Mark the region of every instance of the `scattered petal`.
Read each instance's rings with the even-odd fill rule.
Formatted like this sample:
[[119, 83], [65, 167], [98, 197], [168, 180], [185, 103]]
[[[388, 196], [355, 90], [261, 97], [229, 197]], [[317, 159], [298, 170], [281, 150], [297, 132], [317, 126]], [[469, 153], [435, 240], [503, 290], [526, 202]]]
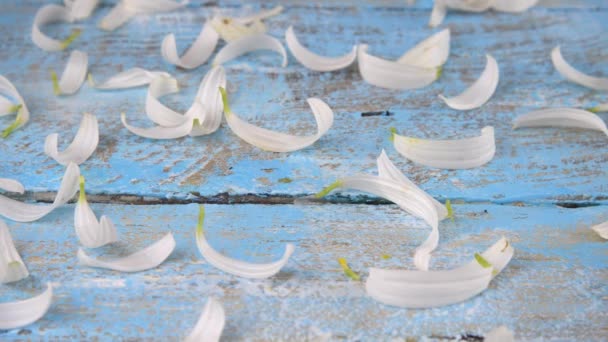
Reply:
[[100, 0], [64, 0], [64, 4], [70, 11], [70, 13], [75, 20], [82, 20], [88, 18], [97, 7]]
[[436, 33], [419, 43], [400, 57], [397, 61], [399, 63], [425, 68], [434, 68], [442, 66], [448, 60], [450, 49], [450, 30], [447, 28]]
[[345, 55], [338, 57], [327, 57], [316, 54], [310, 51], [299, 42], [293, 30], [293, 26], [290, 26], [285, 33], [285, 37], [287, 45], [293, 56], [303, 65], [309, 69], [316, 71], [332, 71], [345, 68], [351, 65], [357, 57], [357, 48], [355, 45], [351, 52]]
[[284, 8], [281, 6], [277, 6], [269, 10], [259, 12], [250, 16], [239, 18], [233, 18], [222, 16], [216, 16], [211, 20], [211, 24], [221, 38], [227, 42], [230, 42], [246, 36], [265, 33], [267, 29], [262, 20], [275, 16], [281, 13]]
[[608, 103], [603, 103], [605, 104], [600, 104], [598, 105], [587, 109], [587, 111], [594, 113], [603, 112], [608, 112]]
[[161, 140], [168, 139], [174, 139], [184, 137], [188, 135], [192, 130], [193, 123], [186, 121], [181, 125], [172, 127], [156, 126], [148, 128], [143, 128], [137, 127], [130, 125], [126, 122], [126, 117], [125, 113], [121, 113], [121, 120], [124, 126], [131, 132], [139, 136], [151, 139], [157, 139]]
[[500, 326], [487, 333], [484, 337], [484, 342], [514, 342], [515, 340], [513, 332], [509, 330], [506, 326]]
[[573, 67], [564, 60], [562, 56], [560, 46], [557, 46], [552, 50], [551, 57], [554, 66], [559, 73], [564, 77], [572, 82], [576, 83], [583, 86], [596, 90], [608, 90], [608, 78], [602, 78], [590, 76], [579, 71]]
[[104, 18], [99, 22], [98, 27], [103, 30], [112, 31], [122, 26], [133, 17], [138, 13], [134, 9], [130, 8], [126, 5], [126, 1], [120, 1], [112, 8]]
[[198, 342], [202, 341], [207, 342], [217, 342], [219, 341], [225, 325], [225, 314], [224, 309], [220, 302], [213, 298], [209, 298], [198, 321], [189, 336], [185, 340], [185, 342]]
[[371, 55], [367, 53], [368, 45], [359, 45], [358, 50], [358, 60], [359, 70], [363, 79], [370, 84], [383, 88], [404, 90], [421, 88], [427, 86], [438, 78], [440, 74], [440, 68], [423, 68], [392, 61], [385, 60]]
[[166, 61], [172, 64], [185, 69], [193, 69], [205, 63], [213, 52], [220, 37], [210, 23], [206, 23], [194, 42], [183, 55], [182, 57], [179, 57], [177, 50], [175, 35], [172, 33], [166, 36], [163, 40], [161, 46], [161, 55]]
[[150, 84], [155, 78], [160, 77], [171, 78], [172, 76], [166, 72], [158, 71], [150, 71], [140, 68], [132, 68], [119, 73], [100, 84], [95, 84], [91, 75], [89, 73], [89, 80], [95, 88], [102, 90], [107, 90], [122, 89], [142, 86]]
[[158, 77], [151, 82], [148, 89], [145, 106], [146, 113], [149, 119], [160, 126], [171, 127], [181, 125], [189, 119], [192, 120], [192, 115], [188, 116], [174, 111], [163, 104], [158, 100], [160, 97], [178, 92], [179, 88], [177, 80], [173, 78]]
[[492, 9], [497, 11], [504, 12], [517, 13], [526, 11], [537, 4], [538, 0], [494, 0], [492, 4]]
[[77, 256], [80, 263], [85, 266], [91, 267], [108, 269], [123, 272], [140, 272], [157, 267], [168, 258], [175, 248], [176, 243], [172, 234], [168, 233], [160, 240], [142, 250], [128, 256], [111, 260], [105, 261], [93, 258], [87, 255], [83, 249], [79, 248]]
[[32, 41], [40, 48], [46, 51], [58, 51], [63, 50], [66, 48], [80, 35], [81, 31], [77, 29], [73, 30], [71, 35], [63, 41], [56, 40], [47, 36], [40, 31], [40, 27], [44, 25], [60, 22], [72, 23], [75, 19], [71, 14], [69, 9], [63, 6], [52, 4], [43, 6], [39, 9], [35, 16], [32, 27]]
[[118, 240], [116, 228], [110, 219], [103, 215], [99, 221], [90, 207], [87, 200], [85, 190], [85, 180], [82, 175], [80, 178], [80, 194], [74, 212], [74, 223], [75, 231], [82, 245], [88, 248], [97, 248], [116, 241]]
[[497, 62], [491, 55], [487, 54], [486, 57], [487, 61], [486, 66], [480, 77], [468, 88], [465, 91], [458, 95], [453, 97], [447, 98], [440, 94], [439, 97], [450, 107], [457, 110], [468, 110], [480, 107], [488, 101], [494, 93], [499, 81], [499, 68]]
[[140, 14], [149, 14], [173, 11], [185, 7], [189, 2], [188, 0], [184, 0], [180, 2], [169, 0], [120, 0], [112, 9], [100, 22], [98, 26], [103, 30], [112, 31], [123, 25], [134, 16]]
[[86, 53], [76, 50], [71, 52], [68, 62], [58, 83], [56, 80], [56, 75], [52, 76], [55, 95], [70, 95], [76, 93], [80, 88], [86, 78], [88, 66], [88, 57]]
[[285, 265], [294, 251], [295, 247], [291, 244], [287, 244], [283, 255], [280, 260], [266, 264], [252, 263], [245, 262], [227, 257], [218, 252], [209, 245], [205, 237], [203, 225], [205, 213], [204, 206], [200, 205], [198, 224], [196, 228], [196, 243], [201, 254], [206, 261], [215, 267], [225, 272], [241, 277], [257, 279], [261, 279], [268, 278], [278, 273]]
[[309, 98], [307, 101], [313, 113], [318, 127], [316, 135], [306, 136], [297, 136], [273, 131], [252, 125], [241, 119], [234, 113], [230, 110], [226, 92], [223, 87], [220, 89], [224, 103], [224, 111], [227, 122], [233, 132], [242, 139], [250, 144], [267, 151], [276, 152], [289, 152], [306, 148], [314, 143], [330, 129], [333, 123], [333, 112], [329, 106], [321, 100], [316, 98]]
[[195, 122], [190, 133], [191, 136], [198, 136], [210, 134], [216, 131], [219, 127], [221, 123], [224, 109], [222, 96], [218, 89], [226, 87], [226, 78], [223, 66], [215, 66], [205, 76], [202, 81], [197, 93], [197, 98], [202, 105], [202, 111], [195, 111]]
[[0, 195], [0, 215], [8, 218], [14, 221], [23, 222], [30, 222], [35, 221], [43, 217], [58, 207], [68, 202], [75, 195], [78, 190], [78, 185], [80, 173], [79, 167], [71, 162], [67, 167], [56, 196], [52, 204], [48, 205], [36, 205], [17, 201], [4, 196]]
[[447, 8], [445, 4], [444, 5], [444, 0], [435, 0], [434, 3], [429, 21], [429, 27], [433, 28], [439, 26], [443, 21], [444, 20], [447, 13]]
[[25, 190], [23, 186], [19, 181], [11, 179], [5, 178], [0, 178], [0, 189], [5, 191], [8, 192], [23, 194]]
[[14, 122], [5, 129], [3, 131], [1, 135], [4, 138], [8, 137], [12, 132], [21, 127], [25, 125], [29, 120], [30, 115], [27, 107], [24, 100], [19, 93], [12, 83], [7, 79], [4, 76], [0, 75], [0, 94], [8, 95], [13, 99], [18, 101], [19, 103], [18, 107], [16, 107], [17, 115]]
[[51, 305], [53, 294], [51, 283], [47, 283], [47, 289], [42, 294], [25, 300], [6, 303], [0, 303], [0, 329], [6, 330], [18, 328], [26, 326], [35, 322], [44, 316]]
[[481, 135], [477, 137], [454, 140], [432, 140], [409, 137], [399, 135], [393, 132], [392, 137], [394, 145], [397, 151], [403, 156], [414, 162], [431, 167], [445, 169], [467, 169], [481, 166], [487, 163], [493, 159], [496, 149], [495, 145], [494, 130], [493, 126], [486, 126], [481, 131]]
[[29, 276], [29, 273], [24, 263], [16, 249], [11, 236], [8, 226], [0, 219], [0, 284], [16, 282]]
[[443, 0], [446, 6], [451, 9], [470, 12], [482, 12], [490, 9], [492, 5], [496, 0]]
[[595, 231], [598, 235], [604, 239], [608, 239], [608, 221], [591, 227], [591, 229]]
[[78, 131], [71, 144], [62, 152], [58, 152], [58, 134], [56, 133], [50, 134], [46, 139], [44, 148], [47, 155], [52, 158], [60, 164], [66, 166], [70, 163], [81, 164], [91, 156], [97, 147], [99, 140], [98, 124], [95, 115], [88, 113], [84, 113]]
[[604, 121], [598, 115], [584, 110], [572, 108], [551, 108], [534, 111], [517, 117], [514, 121], [513, 128], [515, 129], [525, 127], [566, 127], [586, 129], [599, 131], [608, 135], [608, 129]]
[[282, 67], [287, 67], [287, 54], [283, 46], [280, 41], [273, 37], [265, 34], [257, 34], [255, 35], [249, 35], [230, 42], [223, 47], [217, 54], [213, 62], [213, 65], [218, 65], [226, 63], [247, 53], [263, 50], [268, 50], [278, 52], [282, 57]]

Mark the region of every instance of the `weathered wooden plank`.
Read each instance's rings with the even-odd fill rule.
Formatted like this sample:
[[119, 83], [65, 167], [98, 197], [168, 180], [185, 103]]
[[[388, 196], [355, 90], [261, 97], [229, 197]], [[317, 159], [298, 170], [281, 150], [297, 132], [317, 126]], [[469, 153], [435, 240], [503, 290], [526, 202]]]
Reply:
[[[207, 205], [206, 233], [211, 244], [224, 254], [254, 262], [264, 262], [278, 258], [287, 242], [296, 244], [296, 252], [286, 268], [273, 279], [262, 281], [251, 281], [224, 274], [201, 259], [193, 240], [198, 206], [192, 204], [149, 206], [92, 205], [96, 213], [109, 215], [116, 223], [123, 242], [105, 250], [111, 254], [125, 253], [136, 246], [145, 246], [169, 231], [174, 232], [178, 246], [169, 260], [156, 269], [136, 274], [125, 274], [85, 268], [78, 265], [75, 256], [77, 244], [72, 225], [73, 206], [62, 207], [46, 218], [31, 224], [8, 223], [19, 250], [32, 275], [30, 280], [0, 287], [2, 301], [23, 298], [40, 290], [48, 280], [55, 284], [56, 298], [50, 311], [42, 320], [21, 330], [0, 331], [0, 339], [93, 340], [176, 340], [185, 336], [196, 320], [207, 297], [214, 296], [224, 303], [227, 315], [225, 340], [300, 340], [313, 337], [319, 332], [344, 340], [372, 340], [393, 338], [474, 335], [480, 336], [502, 323], [514, 330], [518, 339], [603, 340], [607, 334], [608, 256], [605, 242], [588, 228], [592, 224], [608, 219], [604, 206], [570, 209], [540, 206], [535, 208], [493, 205], [456, 205], [456, 220], [442, 222], [440, 244], [432, 262], [432, 269], [450, 268], [460, 264], [504, 235], [511, 240], [516, 250], [514, 259], [483, 294], [462, 304], [427, 310], [407, 310], [381, 305], [366, 297], [363, 283], [353, 281], [342, 274], [336, 259], [343, 256], [365, 279], [369, 266], [413, 268], [411, 256], [416, 246], [426, 238], [430, 228], [391, 205]], [[390, 254], [392, 258], [384, 261], [382, 254]]]

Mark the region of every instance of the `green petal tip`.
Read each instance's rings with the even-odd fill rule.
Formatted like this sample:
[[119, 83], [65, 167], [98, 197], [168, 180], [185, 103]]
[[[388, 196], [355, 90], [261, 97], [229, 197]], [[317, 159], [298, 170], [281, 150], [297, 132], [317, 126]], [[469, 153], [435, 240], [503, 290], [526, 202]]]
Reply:
[[397, 131], [395, 127], [390, 127], [389, 129], [390, 133], [389, 140], [392, 142], [394, 142], [395, 136], [397, 133]]
[[319, 199], [324, 197], [330, 193], [332, 191], [337, 188], [342, 186], [342, 181], [340, 180], [338, 180], [326, 187], [322, 190], [313, 196], [318, 199]]
[[82, 32], [82, 30], [80, 29], [73, 29], [71, 33], [66, 39], [61, 42], [61, 48], [64, 49], [65, 49], [79, 37]]
[[53, 88], [53, 91], [56, 96], [57, 96], [61, 95], [61, 91], [58, 80], [58, 77], [55, 71], [50, 71]]
[[86, 197], [85, 186], [85, 177], [81, 175], [80, 174], [79, 181], [79, 186], [80, 190], [79, 193], [79, 197], [78, 201], [81, 202], [85, 202], [87, 201]]
[[224, 113], [230, 113], [230, 108], [227, 93], [224, 87], [219, 87], [219, 90], [221, 94], [224, 109]]
[[453, 222], [454, 218], [454, 212], [453, 208], [449, 199], [447, 199], [445, 205], [445, 206], [447, 210], [447, 218], [450, 218]]
[[204, 205], [200, 205], [199, 207], [199, 211], [198, 220], [196, 231], [197, 236], [201, 236], [203, 233], [203, 227], [205, 215], [205, 210]]
[[477, 253], [476, 252], [474, 256], [476, 260], [483, 268], [488, 268], [492, 267], [492, 264], [485, 259], [481, 254]]
[[345, 258], [338, 258], [338, 261], [344, 272], [344, 274], [353, 280], [358, 281], [360, 280], [360, 276], [350, 268]]
[[441, 66], [437, 68], [436, 73], [436, 79], [439, 79], [440, 78], [442, 74], [443, 68], [442, 66]]
[[15, 121], [4, 130], [3, 130], [2, 134], [2, 138], [6, 138], [13, 132], [21, 126], [21, 119], [18, 117]]

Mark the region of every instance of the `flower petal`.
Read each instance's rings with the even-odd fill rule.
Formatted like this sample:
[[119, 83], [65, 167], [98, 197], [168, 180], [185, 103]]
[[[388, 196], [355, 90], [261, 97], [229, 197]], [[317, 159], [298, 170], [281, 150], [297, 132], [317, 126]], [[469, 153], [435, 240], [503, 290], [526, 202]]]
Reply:
[[80, 88], [86, 78], [88, 66], [88, 55], [84, 52], [75, 50], [71, 52], [69, 59], [58, 84], [55, 88], [56, 92], [56, 95], [70, 95], [76, 93]]
[[262, 264], [245, 262], [227, 257], [218, 252], [209, 245], [204, 234], [203, 224], [205, 213], [204, 208], [201, 204], [200, 208], [198, 224], [195, 233], [197, 246], [201, 254], [206, 261], [215, 267], [225, 272], [241, 277], [257, 279], [261, 279], [268, 278], [278, 273], [282, 268], [288, 262], [289, 258], [293, 253], [295, 248], [293, 244], [287, 244], [283, 255], [280, 260], [274, 262]]
[[591, 227], [592, 231], [593, 230], [601, 237], [608, 240], [608, 221], [605, 222]]
[[0, 96], [0, 116], [3, 116], [11, 114], [16, 112], [20, 109], [19, 105], [15, 105], [12, 101], [7, 98], [3, 96]]
[[509, 330], [506, 326], [500, 326], [485, 334], [484, 338], [484, 342], [515, 342], [515, 340], [513, 332]]
[[125, 113], [121, 113], [121, 120], [124, 126], [131, 132], [139, 136], [152, 139], [174, 139], [184, 137], [191, 133], [193, 125], [193, 123], [189, 121], [185, 121], [182, 125], [171, 127], [156, 126], [148, 128], [142, 128], [129, 125], [126, 121], [126, 117]]
[[112, 31], [123, 25], [133, 17], [138, 14], [148, 14], [173, 11], [185, 7], [189, 1], [185, 0], [180, 2], [169, 0], [120, 0], [112, 9], [100, 22], [98, 26], [103, 30]]
[[90, 157], [97, 147], [99, 140], [98, 123], [96, 117], [92, 114], [88, 113], [84, 113], [78, 131], [71, 144], [62, 152], [58, 152], [58, 134], [54, 133], [47, 136], [45, 143], [45, 153], [62, 165], [67, 166], [70, 162], [80, 165]]
[[240, 18], [234, 18], [223, 16], [217, 16], [213, 17], [210, 23], [223, 40], [230, 42], [246, 36], [265, 33], [267, 29], [262, 20], [281, 14], [283, 7], [279, 5], [269, 10], [262, 11], [252, 15]]
[[605, 122], [597, 115], [593, 113], [584, 110], [572, 108], [552, 108], [534, 111], [517, 117], [514, 121], [513, 128], [515, 129], [525, 127], [566, 127], [586, 129], [600, 131], [608, 135], [608, 129]]
[[88, 18], [96, 8], [98, 6], [99, 0], [64, 0], [64, 4], [70, 11], [70, 13], [75, 20], [82, 20]]
[[482, 12], [488, 10], [493, 4], [497, 0], [444, 0], [445, 5], [449, 8], [462, 11], [473, 12]]
[[66, 203], [75, 195], [78, 190], [78, 186], [80, 171], [76, 164], [70, 163], [67, 167], [59, 188], [53, 203], [49, 205], [36, 205], [17, 201], [4, 196], [0, 195], [0, 215], [8, 218], [14, 221], [23, 222], [30, 222], [38, 220], [49, 213], [56, 208]]
[[47, 283], [47, 288], [43, 293], [34, 297], [20, 301], [5, 303], [0, 303], [0, 328], [5, 330], [23, 327], [35, 322], [44, 316], [51, 305], [53, 294], [51, 283]]
[[175, 93], [179, 91], [179, 87], [176, 79], [172, 78], [158, 77], [151, 82], [147, 93], [145, 108], [148, 118], [160, 126], [171, 127], [178, 126], [193, 118], [174, 111], [163, 104], [157, 99], [161, 97], [170, 94]]
[[307, 101], [313, 113], [318, 127], [316, 135], [306, 136], [296, 136], [278, 132], [255, 126], [244, 121], [229, 109], [226, 91], [221, 87], [224, 104], [224, 109], [226, 120], [232, 131], [242, 139], [250, 144], [267, 151], [276, 152], [289, 152], [305, 148], [313, 144], [330, 129], [333, 123], [333, 112], [329, 106], [321, 100], [316, 98], [309, 98]]
[[24, 263], [16, 249], [11, 236], [8, 226], [0, 219], [0, 284], [15, 282], [25, 278], [29, 276], [29, 273]]
[[23, 186], [19, 181], [11, 179], [5, 178], [0, 178], [0, 189], [5, 191], [8, 192], [23, 194], [25, 190]]
[[103, 30], [109, 31], [113, 31], [123, 25], [138, 13], [133, 9], [127, 6], [125, 1], [119, 1], [98, 24], [98, 27]]
[[507, 12], [514, 13], [523, 12], [534, 6], [539, 0], [494, 0], [492, 4], [492, 9], [502, 12]]
[[249, 35], [230, 42], [223, 47], [217, 54], [213, 62], [213, 65], [218, 65], [223, 64], [247, 53], [262, 50], [270, 50], [279, 53], [282, 57], [282, 67], [287, 67], [287, 54], [283, 46], [280, 41], [273, 37], [265, 34], [257, 34], [255, 35]]
[[416, 163], [431, 167], [445, 169], [467, 169], [481, 166], [487, 163], [493, 159], [496, 149], [494, 135], [494, 128], [491, 126], [486, 126], [481, 131], [481, 135], [477, 137], [454, 140], [435, 140], [421, 139], [403, 136], [393, 133], [393, 142], [396, 149], [400, 154]]
[[75, 19], [71, 14], [69, 9], [63, 6], [53, 4], [49, 4], [42, 7], [38, 10], [35, 16], [32, 27], [32, 42], [40, 48], [46, 51], [58, 51], [63, 50], [80, 34], [80, 30], [74, 30], [71, 36], [66, 39], [61, 41], [48, 37], [39, 30], [41, 26], [53, 23], [60, 22], [72, 23]]
[[221, 94], [217, 88], [226, 88], [226, 78], [223, 66], [215, 66], [205, 76], [202, 81], [197, 93], [197, 101], [202, 104], [202, 111], [195, 111], [195, 119], [198, 119], [198, 124], [193, 125], [190, 136], [198, 136], [210, 134], [216, 131], [220, 127], [224, 107]]
[[486, 57], [487, 61], [486, 66], [480, 77], [468, 88], [465, 91], [458, 95], [453, 97], [447, 98], [440, 94], [439, 97], [450, 107], [457, 110], [468, 110], [480, 107], [488, 101], [494, 93], [499, 81], [499, 68], [497, 62], [491, 55], [487, 54]]
[[429, 27], [433, 28], [439, 26], [443, 21], [444, 20], [447, 13], [447, 8], [444, 3], [444, 0], [435, 0], [434, 3], [429, 21]]
[[217, 342], [219, 341], [225, 325], [225, 313], [222, 304], [217, 300], [213, 298], [209, 298], [200, 316], [198, 321], [189, 336], [183, 341], [188, 342], [197, 342], [201, 341], [208, 342]]
[[80, 176], [80, 195], [74, 211], [74, 225], [76, 234], [82, 245], [88, 248], [97, 248], [118, 240], [117, 236], [117, 232], [111, 220], [105, 216], [101, 216], [101, 224], [97, 219], [94, 213], [90, 207], [86, 198], [84, 177]]
[[358, 62], [360, 74], [365, 81], [373, 85], [384, 88], [404, 90], [421, 88], [428, 85], [437, 79], [440, 73], [438, 68], [423, 68], [386, 60], [371, 55], [367, 53], [368, 45], [359, 45], [358, 50]]
[[291, 25], [285, 33], [285, 37], [287, 45], [293, 56], [303, 65], [309, 69], [316, 71], [332, 71], [345, 68], [351, 65], [357, 57], [357, 48], [355, 45], [351, 52], [345, 55], [338, 57], [327, 57], [316, 54], [309, 50], [300, 43], [293, 31], [293, 27]]
[[442, 66], [448, 60], [450, 49], [450, 31], [448, 27], [436, 33], [419, 43], [400, 57], [396, 62], [400, 63], [425, 68], [433, 68]]
[[205, 63], [213, 52], [220, 37], [210, 23], [206, 23], [194, 42], [183, 55], [182, 57], [178, 57], [175, 35], [171, 33], [164, 38], [161, 45], [161, 55], [167, 62], [185, 69], [193, 69]]
[[566, 62], [563, 58], [561, 52], [560, 46], [557, 46], [552, 50], [551, 57], [554, 66], [559, 73], [564, 77], [570, 81], [589, 88], [597, 90], [608, 90], [608, 78], [602, 78], [590, 76], [579, 71]]
[[593, 113], [604, 112], [608, 112], [608, 103], [603, 103], [587, 109], [589, 111]]
[[105, 90], [122, 89], [147, 85], [151, 83], [155, 78], [160, 77], [171, 78], [172, 76], [168, 73], [160, 71], [150, 71], [140, 68], [132, 68], [119, 73], [100, 84], [95, 84], [91, 76], [89, 79], [94, 87], [101, 90]]
[[0, 75], [0, 94], [5, 94], [18, 101], [19, 103], [17, 110], [17, 115], [15, 121], [5, 129], [3, 131], [1, 135], [5, 138], [9, 135], [15, 130], [25, 125], [29, 120], [30, 115], [28, 109], [24, 100], [19, 93], [12, 83], [7, 79], [4, 76]]
[[90, 267], [101, 268], [124, 272], [138, 272], [143, 271], [157, 267], [168, 258], [175, 248], [176, 243], [171, 233], [168, 233], [160, 240], [142, 250], [128, 256], [111, 260], [105, 261], [93, 258], [87, 255], [81, 247], [78, 251], [78, 259], [81, 264]]

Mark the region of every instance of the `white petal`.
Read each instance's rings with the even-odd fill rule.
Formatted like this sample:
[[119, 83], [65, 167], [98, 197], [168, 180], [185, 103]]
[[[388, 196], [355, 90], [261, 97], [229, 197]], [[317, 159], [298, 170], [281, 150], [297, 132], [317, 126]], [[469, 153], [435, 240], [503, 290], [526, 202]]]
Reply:
[[167, 259], [174, 249], [176, 244], [172, 234], [168, 232], [162, 239], [140, 251], [125, 257], [112, 260], [104, 261], [93, 258], [87, 255], [81, 247], [78, 251], [78, 259], [81, 264], [90, 267], [109, 269], [124, 272], [138, 272], [154, 268], [158, 266]]
[[66, 203], [75, 195], [78, 190], [78, 186], [80, 171], [76, 164], [70, 163], [67, 167], [59, 188], [53, 203], [48, 205], [36, 205], [17, 201], [4, 196], [0, 195], [0, 215], [8, 218], [14, 221], [23, 222], [30, 222], [35, 221], [46, 215], [56, 208]]
[[400, 63], [425, 68], [433, 68], [442, 66], [448, 60], [450, 49], [450, 29], [443, 29], [417, 44], [416, 46], [409, 50], [396, 61]]
[[566, 62], [563, 58], [561, 52], [559, 45], [552, 50], [551, 57], [554, 66], [559, 73], [564, 77], [570, 81], [589, 88], [597, 90], [608, 90], [608, 78], [602, 78], [590, 76], [579, 71]]
[[513, 332], [509, 330], [506, 326], [500, 326], [487, 333], [484, 337], [484, 342], [514, 342], [515, 340]]
[[98, 27], [101, 29], [108, 31], [112, 31], [118, 28], [123, 25], [133, 17], [137, 14], [136, 10], [130, 8], [126, 5], [124, 1], [120, 1], [112, 8], [104, 18], [99, 22]]
[[596, 130], [604, 133], [608, 136], [608, 129], [605, 123], [598, 115], [584, 110], [572, 108], [551, 108], [531, 112], [518, 117], [514, 120], [513, 129], [524, 127], [566, 127]]
[[539, 0], [494, 0], [492, 4], [492, 8], [497, 11], [514, 13], [523, 12], [534, 6]]
[[220, 65], [247, 53], [256, 51], [265, 50], [275, 51], [282, 56], [282, 67], [287, 66], [287, 55], [285, 49], [280, 42], [280, 41], [273, 37], [265, 34], [257, 34], [255, 35], [245, 36], [229, 43], [222, 48], [217, 54], [213, 62], [214, 65]]
[[167, 62], [185, 69], [193, 69], [205, 63], [213, 52], [220, 37], [210, 23], [206, 23], [194, 42], [183, 55], [180, 59], [177, 50], [175, 35], [171, 34], [167, 35], [163, 40], [161, 46], [161, 55]]
[[222, 16], [217, 16], [213, 17], [210, 23], [223, 40], [230, 42], [246, 36], [258, 34], [266, 33], [267, 29], [262, 20], [279, 14], [283, 11], [283, 6], [277, 6], [272, 9], [260, 12], [246, 17], [238, 18], [234, 18]]
[[173, 11], [177, 9], [182, 8], [188, 4], [188, 1], [183, 1], [179, 2], [168, 0], [122, 0], [102, 19], [98, 25], [100, 29], [111, 31], [116, 29], [124, 24], [134, 16], [138, 14], [148, 14]]
[[390, 179], [401, 184], [405, 187], [414, 191], [428, 198], [433, 204], [437, 212], [439, 221], [444, 219], [449, 215], [446, 207], [416, 185], [397, 168], [387, 156], [383, 149], [377, 160], [377, 164], [379, 177]]
[[51, 304], [53, 295], [52, 286], [48, 282], [46, 291], [37, 296], [25, 300], [6, 303], [0, 303], [0, 328], [5, 330], [23, 327], [35, 322], [44, 316], [48, 310]]
[[439, 26], [443, 21], [444, 20], [447, 13], [447, 8], [445, 5], [443, 0], [435, 0], [434, 3], [429, 21], [429, 26], [432, 28]]
[[409, 308], [428, 308], [454, 304], [468, 299], [484, 291], [487, 287], [493, 276], [497, 275], [508, 263], [512, 259], [513, 249], [504, 237], [481, 255], [493, 266], [485, 269], [474, 259], [468, 264], [452, 270], [440, 271], [415, 271], [378, 269], [372, 268], [366, 283], [366, 289], [369, 296], [385, 304]]
[[490, 126], [486, 126], [481, 131], [481, 135], [477, 137], [454, 140], [431, 140], [414, 138], [393, 134], [393, 142], [396, 149], [400, 154], [416, 163], [431, 167], [445, 169], [467, 169], [481, 166], [492, 160], [496, 151], [494, 135], [494, 128]]
[[202, 81], [197, 93], [197, 100], [202, 106], [202, 111], [195, 111], [195, 113], [201, 113], [201, 116], [197, 116], [198, 124], [193, 125], [190, 136], [198, 136], [210, 134], [216, 131], [222, 122], [223, 104], [221, 93], [217, 89], [226, 87], [226, 80], [224, 68], [220, 66], [215, 66], [205, 76]]
[[608, 112], [608, 103], [603, 103], [587, 109], [589, 111], [594, 113], [603, 112]]
[[11, 192], [16, 193], [23, 194], [25, 190], [24, 189], [23, 185], [18, 181], [13, 179], [4, 178], [0, 178], [0, 189], [1, 189], [7, 192]]
[[494, 93], [499, 81], [499, 68], [497, 62], [491, 55], [487, 54], [486, 57], [487, 61], [486, 66], [480, 77], [468, 88], [465, 91], [458, 95], [453, 97], [447, 98], [440, 94], [439, 97], [450, 107], [457, 110], [468, 110], [480, 107], [488, 101]]
[[86, 78], [88, 66], [88, 57], [86, 53], [76, 50], [71, 52], [69, 59], [58, 84], [59, 93], [55, 95], [70, 95], [76, 93], [80, 88]]
[[316, 54], [310, 51], [299, 42], [291, 25], [287, 30], [285, 34], [286, 43], [293, 56], [303, 65], [309, 69], [316, 71], [332, 71], [345, 68], [351, 65], [355, 60], [357, 56], [357, 48], [355, 45], [351, 52], [345, 55], [338, 57], [327, 57]]
[[64, 3], [67, 8], [69, 8], [71, 14], [74, 19], [78, 20], [82, 20], [88, 18], [96, 8], [98, 6], [99, 0], [64, 0]]
[[3, 131], [1, 135], [5, 138], [9, 135], [15, 130], [25, 125], [29, 120], [29, 111], [24, 100], [19, 93], [12, 83], [7, 79], [4, 76], [0, 75], [0, 94], [5, 94], [18, 101], [20, 106], [17, 112], [16, 118], [13, 124], [12, 124]]
[[209, 298], [198, 321], [189, 336], [183, 341], [188, 342], [217, 342], [219, 341], [225, 325], [225, 314], [224, 309], [220, 302], [213, 298]]
[[302, 149], [311, 145], [315, 142], [329, 130], [333, 123], [333, 112], [329, 106], [321, 100], [316, 98], [309, 98], [307, 101], [314, 115], [317, 125], [317, 134], [309, 136], [299, 136], [291, 135], [270, 130], [252, 125], [241, 119], [235, 113], [231, 112], [227, 104], [227, 98], [224, 102], [224, 109], [227, 122], [233, 132], [242, 139], [250, 144], [267, 151], [276, 152], [289, 152]]
[[178, 92], [179, 88], [177, 80], [173, 78], [160, 77], [153, 80], [150, 84], [147, 94], [145, 108], [148, 118], [160, 126], [171, 127], [178, 126], [193, 118], [174, 111], [163, 104], [157, 99], [161, 97], [170, 94]]
[[88, 113], [84, 113], [78, 131], [71, 144], [62, 152], [58, 152], [58, 134], [54, 133], [47, 136], [45, 143], [45, 153], [62, 165], [66, 166], [71, 162], [80, 165], [90, 157], [97, 147], [99, 140], [98, 123], [96, 117], [92, 114]]
[[3, 96], [0, 96], [0, 116], [10, 115], [11, 114], [19, 110], [18, 105], [15, 105], [12, 101], [7, 98]]
[[445, 5], [449, 8], [462, 11], [473, 12], [482, 12], [488, 10], [493, 4], [497, 0], [444, 0]]
[[69, 40], [60, 41], [49, 37], [43, 34], [40, 30], [40, 26], [58, 22], [63, 22], [70, 23], [74, 21], [74, 18], [71, 14], [69, 9], [63, 6], [53, 4], [49, 4], [42, 7], [38, 10], [35, 16], [32, 27], [32, 41], [40, 48], [46, 51], [59, 51], [65, 49], [70, 42]]
[[195, 231], [197, 246], [201, 254], [206, 261], [215, 267], [225, 272], [241, 277], [257, 279], [261, 279], [268, 278], [278, 273], [285, 265], [293, 253], [295, 248], [293, 244], [287, 244], [283, 256], [278, 261], [262, 264], [245, 262], [227, 257], [218, 252], [209, 245], [205, 237], [203, 226], [204, 214], [204, 207], [200, 205], [199, 221]]
[[24, 263], [16, 249], [10, 234], [8, 226], [0, 219], [0, 283], [9, 283], [18, 281], [29, 276], [29, 273]]
[[93, 84], [94, 87], [101, 90], [122, 89], [147, 85], [151, 83], [155, 78], [160, 77], [171, 78], [172, 76], [166, 72], [158, 71], [150, 71], [140, 68], [132, 68], [119, 73], [100, 84]]
[[142, 128], [129, 125], [126, 121], [126, 117], [125, 113], [121, 113], [121, 120], [124, 126], [131, 132], [139, 136], [152, 139], [174, 139], [184, 137], [191, 133], [193, 125], [193, 122], [187, 121], [182, 124], [178, 126], [170, 127], [156, 126], [148, 128]]
[[74, 223], [75, 231], [82, 245], [88, 248], [97, 248], [118, 240], [116, 229], [111, 220], [105, 216], [101, 216], [101, 222], [98, 221], [94, 213], [90, 207], [86, 198], [84, 183], [84, 177], [81, 177], [80, 184], [80, 194], [74, 213]]
[[591, 227], [591, 229], [595, 231], [598, 235], [604, 239], [608, 239], [608, 221]]
[[430, 84], [438, 78], [439, 73], [437, 68], [423, 68], [386, 60], [371, 55], [367, 53], [368, 45], [359, 45], [358, 50], [358, 62], [360, 74], [365, 81], [376, 86], [389, 89], [397, 89], [404, 90], [421, 88]]

